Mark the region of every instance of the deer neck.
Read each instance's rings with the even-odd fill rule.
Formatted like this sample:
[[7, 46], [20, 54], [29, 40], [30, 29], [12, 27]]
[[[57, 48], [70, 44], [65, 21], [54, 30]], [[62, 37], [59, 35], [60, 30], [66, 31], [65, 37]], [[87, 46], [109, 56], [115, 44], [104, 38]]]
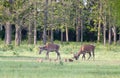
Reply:
[[81, 53], [81, 51], [79, 51], [77, 56], [79, 57]]

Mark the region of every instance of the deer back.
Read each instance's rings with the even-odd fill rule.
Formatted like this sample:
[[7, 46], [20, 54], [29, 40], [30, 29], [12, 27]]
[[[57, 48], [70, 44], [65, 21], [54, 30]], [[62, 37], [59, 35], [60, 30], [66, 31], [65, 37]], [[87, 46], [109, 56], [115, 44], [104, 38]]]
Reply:
[[81, 52], [88, 51], [93, 51], [95, 47], [94, 45], [83, 45], [80, 49]]
[[52, 44], [50, 43], [48, 44], [44, 47], [48, 50], [59, 50], [59, 45], [55, 44]]
[[95, 48], [95, 46], [90, 44], [89, 45], [85, 45], [81, 46], [80, 51], [79, 49], [78, 55], [83, 54], [87, 52], [93, 52]]

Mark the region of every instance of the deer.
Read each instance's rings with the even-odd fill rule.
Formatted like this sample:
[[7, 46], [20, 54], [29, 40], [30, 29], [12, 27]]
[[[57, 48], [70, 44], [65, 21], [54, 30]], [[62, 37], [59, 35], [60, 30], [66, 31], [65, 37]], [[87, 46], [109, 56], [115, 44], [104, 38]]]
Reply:
[[46, 51], [47, 51], [46, 55], [46, 59], [49, 59], [49, 52], [56, 52], [57, 56], [57, 59], [61, 59], [59, 51], [60, 46], [56, 44], [50, 43], [47, 44], [43, 46], [41, 46], [39, 47], [40, 51], [39, 49], [39, 54], [43, 53], [41, 52], [45, 50]]
[[91, 44], [85, 44], [87, 45], [82, 45], [79, 51], [77, 51], [79, 52], [75, 54], [74, 53], [73, 58], [75, 58], [77, 61], [79, 57], [82, 53], [82, 56], [83, 54], [82, 59], [84, 58], [85, 61], [85, 54], [88, 53], [89, 54], [88, 61], [90, 59], [91, 55], [92, 52], [93, 58], [94, 61], [95, 53], [94, 55], [95, 46]]

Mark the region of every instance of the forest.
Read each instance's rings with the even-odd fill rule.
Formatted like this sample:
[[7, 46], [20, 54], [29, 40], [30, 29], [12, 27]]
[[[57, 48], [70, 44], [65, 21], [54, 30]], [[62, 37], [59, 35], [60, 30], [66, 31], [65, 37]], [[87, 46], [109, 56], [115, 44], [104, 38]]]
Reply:
[[26, 40], [28, 45], [29, 44], [37, 44], [37, 41], [42, 41], [44, 45], [48, 42], [54, 43], [52, 42], [56, 41], [67, 42], [71, 41], [80, 42], [98, 42], [102, 43], [106, 46], [106, 43], [111, 44], [115, 44], [120, 43], [120, 8], [120, 1], [118, 0], [0, 0], [0, 39], [5, 42], [6, 46], [7, 45], [11, 44], [12, 41], [14, 41], [16, 46], [20, 45], [22, 41]]
[[120, 0], [0, 0], [0, 78], [57, 78], [113, 78], [120, 78]]

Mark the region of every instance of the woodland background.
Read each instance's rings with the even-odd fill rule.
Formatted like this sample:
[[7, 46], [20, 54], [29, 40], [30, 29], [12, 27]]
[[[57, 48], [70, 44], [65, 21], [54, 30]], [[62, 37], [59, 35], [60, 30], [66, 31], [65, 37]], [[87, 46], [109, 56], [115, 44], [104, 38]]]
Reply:
[[105, 46], [107, 42], [109, 44], [114, 44], [119, 43], [120, 39], [120, 1], [118, 0], [0, 0], [0, 37], [1, 41], [5, 41], [6, 46], [7, 45], [11, 44], [12, 41], [14, 41], [16, 46], [20, 45], [23, 40], [27, 41], [27, 44], [37, 44], [37, 41], [43, 41], [43, 44], [46, 44], [48, 42], [52, 42], [52, 43], [56, 40], [61, 41], [61, 43], [65, 41], [66, 42], [72, 41], [81, 42], [86, 41], [91, 42], [98, 42], [103, 43]]

